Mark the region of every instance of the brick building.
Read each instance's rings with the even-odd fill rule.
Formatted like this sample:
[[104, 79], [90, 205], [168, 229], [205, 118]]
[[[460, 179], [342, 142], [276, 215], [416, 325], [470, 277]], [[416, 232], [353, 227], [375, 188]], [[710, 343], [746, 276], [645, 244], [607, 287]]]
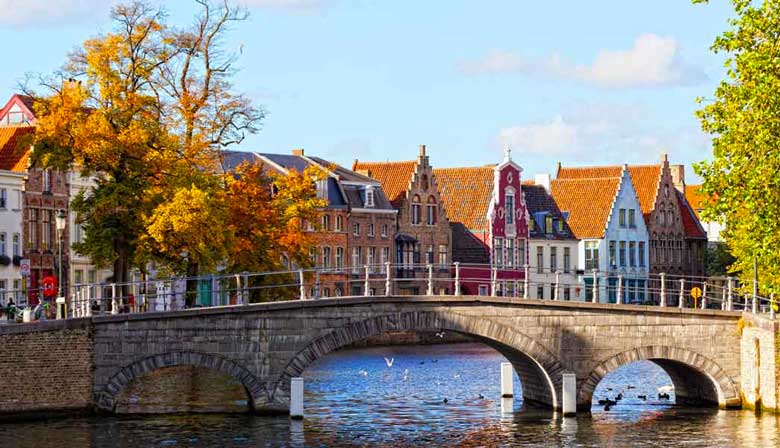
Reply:
[[437, 182], [427, 155], [425, 145], [420, 145], [418, 159], [410, 161], [388, 162], [362, 162], [355, 160], [351, 169], [379, 181], [382, 189], [391, 204], [398, 212], [394, 230], [395, 293], [406, 295], [414, 295], [426, 293], [427, 265], [433, 265], [433, 277], [441, 280], [433, 282], [435, 292], [447, 294], [451, 292], [450, 269], [449, 263], [452, 258], [452, 236], [449, 222], [439, 194]]

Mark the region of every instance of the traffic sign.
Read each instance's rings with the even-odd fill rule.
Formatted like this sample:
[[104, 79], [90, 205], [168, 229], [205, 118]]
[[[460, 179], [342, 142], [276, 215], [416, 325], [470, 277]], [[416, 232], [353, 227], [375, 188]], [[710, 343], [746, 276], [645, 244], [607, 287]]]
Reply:
[[690, 292], [691, 297], [692, 297], [695, 299], [697, 299], [701, 297], [702, 296], [702, 292], [701, 288], [697, 287], [693, 287]]
[[25, 277], [31, 276], [30, 275], [30, 260], [28, 259], [24, 259], [20, 260], [20, 276]]

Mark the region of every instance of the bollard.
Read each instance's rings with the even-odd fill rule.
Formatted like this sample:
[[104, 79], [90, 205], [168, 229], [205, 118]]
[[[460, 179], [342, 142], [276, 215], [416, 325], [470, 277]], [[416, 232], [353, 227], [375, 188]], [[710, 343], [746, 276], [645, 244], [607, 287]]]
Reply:
[[529, 296], [529, 265], [530, 264], [526, 263], [524, 269], [525, 273], [524, 278], [524, 285], [523, 298], [528, 300]]
[[622, 304], [623, 302], [623, 296], [622, 279], [622, 275], [618, 275], [617, 282], [617, 290], [616, 303], [618, 304]]
[[303, 269], [298, 271], [299, 277], [299, 288], [300, 300], [306, 300], [305, 276]]
[[112, 308], [111, 313], [112, 315], [120, 313], [118, 308], [119, 308], [116, 295], [116, 284], [112, 282], [111, 287], [111, 298]]
[[370, 267], [367, 265], [364, 266], [365, 271], [364, 288], [364, 295], [365, 297], [369, 297], [371, 295], [370, 290], [370, 280], [369, 282], [370, 274]]
[[574, 373], [563, 373], [562, 386], [563, 397], [562, 398], [562, 409], [564, 417], [572, 416], [576, 415], [576, 377]]
[[680, 290], [678, 304], [678, 308], [682, 309], [683, 307], [684, 309], [685, 295], [685, 281], [684, 279], [680, 279]]
[[593, 295], [592, 299], [592, 303], [597, 303], [599, 302], [598, 297], [598, 285], [597, 270], [593, 270], [593, 278], [592, 295]]
[[392, 295], [392, 291], [391, 270], [391, 264], [389, 261], [385, 262], [386, 268], [385, 290], [385, 295], [388, 296]]
[[304, 396], [303, 391], [303, 378], [299, 377], [291, 378], [290, 403], [290, 417], [293, 419], [303, 419], [304, 415], [303, 400]]
[[497, 294], [497, 268], [492, 266], [491, 271], [491, 296], [496, 298]]
[[454, 263], [455, 269], [455, 278], [454, 295], [456, 296], [460, 296], [461, 294], [460, 273], [460, 262], [456, 262]]
[[733, 287], [732, 278], [728, 277], [727, 301], [727, 310], [729, 311], [733, 311]]
[[428, 279], [427, 280], [427, 293], [426, 295], [430, 296], [434, 295], [433, 274], [433, 268], [432, 264], [427, 264]]
[[513, 397], [513, 368], [511, 363], [507, 362], [503, 362], [501, 365], [501, 398], [508, 398]]
[[661, 285], [660, 290], [660, 300], [659, 304], [662, 308], [667, 306], [666, 297], [666, 292], [665, 273], [659, 273]]
[[560, 271], [556, 271], [555, 276], [555, 283], [553, 295], [553, 300], [558, 302], [559, 298], [559, 294], [560, 276]]

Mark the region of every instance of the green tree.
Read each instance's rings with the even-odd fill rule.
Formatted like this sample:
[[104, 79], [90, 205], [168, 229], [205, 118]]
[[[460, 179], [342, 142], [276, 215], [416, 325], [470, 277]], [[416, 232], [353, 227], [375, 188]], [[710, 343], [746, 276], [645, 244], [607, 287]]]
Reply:
[[780, 71], [780, 0], [767, 0], [760, 2], [745, 0], [731, 0], [736, 14], [729, 22], [730, 28], [715, 39], [711, 49], [716, 53], [725, 55], [726, 79], [719, 84], [712, 99], [699, 98], [701, 109], [697, 111], [703, 130], [712, 136], [713, 159], [695, 165], [696, 172], [704, 178], [703, 189], [714, 201], [704, 210], [704, 217], [725, 224], [723, 235], [735, 260], [729, 270], [740, 273], [749, 285], [752, 281], [754, 256], [758, 262], [760, 286], [763, 293], [780, 291], [780, 184]]

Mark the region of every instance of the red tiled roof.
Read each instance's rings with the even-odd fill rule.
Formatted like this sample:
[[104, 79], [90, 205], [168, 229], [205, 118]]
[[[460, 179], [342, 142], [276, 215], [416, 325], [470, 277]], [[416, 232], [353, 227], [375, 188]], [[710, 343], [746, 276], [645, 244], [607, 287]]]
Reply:
[[680, 208], [681, 216], [686, 238], [708, 238], [698, 219], [695, 212], [686, 199], [685, 195], [677, 190], [676, 190], [678, 202]]
[[685, 197], [692, 209], [698, 219], [701, 219], [699, 215], [699, 210], [706, 208], [707, 204], [714, 200], [701, 190], [701, 185], [685, 185]]
[[551, 180], [551, 193], [560, 210], [564, 213], [569, 212], [567, 221], [574, 235], [579, 239], [590, 238], [603, 238], [615, 198], [621, 181], [621, 177], [600, 177], [594, 178], [557, 179]]
[[433, 170], [434, 177], [449, 221], [455, 223], [461, 223], [473, 233], [484, 231], [488, 230], [487, 213], [492, 194], [494, 182], [494, 173], [492, 165], [483, 167], [449, 168], [438, 168]]
[[[646, 222], [648, 222], [650, 213], [653, 211], [661, 179], [663, 165], [659, 164], [651, 165], [629, 165], [628, 170]], [[612, 177], [620, 177], [622, 172], [622, 166], [614, 166], [588, 167], [559, 167], [556, 178], [561, 179], [597, 178]]]
[[0, 126], [0, 169], [22, 172], [27, 171], [27, 162], [29, 155], [29, 143], [25, 137], [32, 134], [36, 128], [32, 126]]
[[400, 207], [410, 183], [413, 174], [416, 166], [417, 161], [383, 162], [360, 162], [355, 160], [352, 167], [353, 171], [365, 174], [381, 183], [383, 191], [392, 205], [396, 208]]

